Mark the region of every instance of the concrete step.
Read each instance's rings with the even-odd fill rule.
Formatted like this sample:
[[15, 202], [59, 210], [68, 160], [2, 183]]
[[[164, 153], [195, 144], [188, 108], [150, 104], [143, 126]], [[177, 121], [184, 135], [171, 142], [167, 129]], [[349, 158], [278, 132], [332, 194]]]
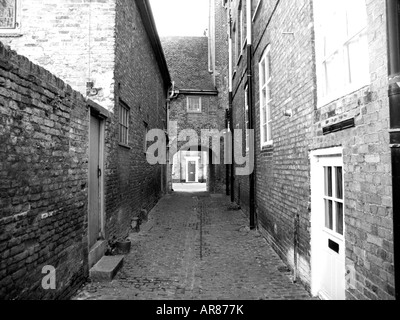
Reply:
[[102, 282], [111, 281], [117, 273], [123, 264], [124, 256], [121, 255], [117, 256], [103, 256], [90, 270], [89, 274], [92, 281]]

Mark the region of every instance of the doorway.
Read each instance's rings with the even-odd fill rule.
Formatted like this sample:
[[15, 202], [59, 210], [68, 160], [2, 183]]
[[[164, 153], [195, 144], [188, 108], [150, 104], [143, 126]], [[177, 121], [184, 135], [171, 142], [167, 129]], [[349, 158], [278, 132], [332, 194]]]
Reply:
[[188, 160], [187, 163], [187, 182], [197, 182], [196, 176], [197, 168], [196, 161], [194, 160]]
[[89, 264], [92, 265], [102, 256], [101, 252], [104, 245], [102, 244], [104, 239], [104, 201], [103, 188], [104, 138], [104, 120], [96, 115], [96, 114], [91, 111], [89, 127], [89, 168], [88, 195], [89, 199], [88, 208], [88, 242], [90, 254], [89, 255]]
[[341, 147], [317, 151], [311, 153], [311, 205], [312, 209], [311, 218], [312, 232], [311, 239], [312, 257], [312, 293], [319, 296], [323, 299], [330, 300], [345, 300], [345, 229], [344, 178], [342, 152]]
[[196, 183], [199, 181], [198, 177], [199, 161], [199, 157], [186, 157], [186, 182], [189, 183]]

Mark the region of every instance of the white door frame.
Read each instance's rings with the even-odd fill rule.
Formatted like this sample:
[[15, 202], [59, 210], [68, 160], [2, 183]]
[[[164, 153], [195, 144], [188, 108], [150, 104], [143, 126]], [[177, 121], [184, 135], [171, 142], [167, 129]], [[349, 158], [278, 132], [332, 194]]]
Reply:
[[199, 157], [197, 156], [195, 157], [186, 157], [186, 182], [192, 182], [190, 181], [189, 180], [189, 168], [188, 163], [194, 161], [196, 162], [195, 179], [195, 183], [198, 183], [198, 177], [199, 161]]
[[[321, 166], [319, 164], [320, 159], [330, 157], [337, 159], [337, 158], [341, 159], [340, 162], [343, 168], [343, 148], [339, 147], [324, 149], [310, 152], [311, 176], [311, 292], [313, 296], [318, 296], [321, 290], [322, 274], [320, 255], [323, 243], [321, 243], [322, 233], [322, 226], [324, 223], [324, 215], [320, 212], [324, 212], [324, 208], [320, 204], [321, 195], [324, 189], [323, 185], [324, 181], [323, 179], [324, 175], [320, 170]], [[343, 273], [343, 281], [345, 281], [345, 267]], [[343, 226], [345, 236], [345, 222]], [[344, 173], [344, 167], [343, 169], [343, 175]], [[343, 245], [345, 246], [345, 240]]]

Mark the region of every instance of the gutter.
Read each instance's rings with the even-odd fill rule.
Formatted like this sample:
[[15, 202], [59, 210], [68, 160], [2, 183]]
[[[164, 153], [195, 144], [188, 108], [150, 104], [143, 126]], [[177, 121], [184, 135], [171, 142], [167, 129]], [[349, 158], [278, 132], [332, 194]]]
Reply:
[[399, 13], [400, 5], [398, 0], [386, 0], [387, 18], [388, 55], [388, 72], [389, 86], [388, 91], [390, 115], [390, 128], [389, 132], [390, 136], [391, 151], [392, 169], [393, 214], [394, 258], [395, 284], [395, 298], [399, 300], [400, 282], [400, 272], [396, 272], [400, 265], [400, 219], [399, 215], [400, 209], [400, 18]]
[[235, 189], [234, 191], [235, 176], [234, 153], [234, 136], [233, 113], [233, 93], [232, 95], [233, 87], [232, 79], [233, 75], [233, 71], [232, 42], [232, 28], [231, 7], [231, 3], [229, 0], [228, 5], [228, 21], [229, 35], [228, 39], [229, 45], [229, 64], [228, 71], [229, 85], [228, 102], [229, 100], [228, 114], [230, 126], [231, 138], [231, 150], [232, 162], [230, 165], [230, 190], [231, 202], [234, 203], [235, 199]]
[[216, 90], [207, 90], [189, 89], [179, 89], [174, 91], [176, 94], [195, 95], [205, 95], [212, 96], [216, 96], [220, 93]]

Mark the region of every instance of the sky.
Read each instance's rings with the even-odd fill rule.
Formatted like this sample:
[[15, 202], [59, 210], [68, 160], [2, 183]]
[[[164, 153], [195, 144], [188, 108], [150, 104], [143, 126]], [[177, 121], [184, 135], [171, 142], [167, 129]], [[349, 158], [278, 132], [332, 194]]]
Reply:
[[152, 9], [158, 32], [161, 37], [168, 36], [203, 36], [206, 29], [208, 29], [209, 6], [209, 0], [150, 0], [150, 2]]

